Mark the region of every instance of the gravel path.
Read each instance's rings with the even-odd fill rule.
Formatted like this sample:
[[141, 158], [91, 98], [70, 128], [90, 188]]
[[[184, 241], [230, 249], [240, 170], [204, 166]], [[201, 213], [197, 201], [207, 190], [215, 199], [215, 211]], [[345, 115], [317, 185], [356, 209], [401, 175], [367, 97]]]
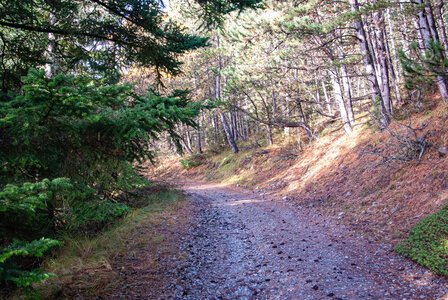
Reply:
[[194, 209], [187, 235], [182, 238], [180, 246], [185, 258], [179, 262], [172, 281], [167, 288], [174, 299], [448, 299], [448, 280], [434, 275], [425, 269], [396, 255], [392, 250], [390, 245], [383, 245], [364, 239], [344, 229], [333, 221], [305, 211], [299, 211], [280, 199], [270, 199], [250, 192], [238, 191], [214, 184], [188, 183], [184, 188]]

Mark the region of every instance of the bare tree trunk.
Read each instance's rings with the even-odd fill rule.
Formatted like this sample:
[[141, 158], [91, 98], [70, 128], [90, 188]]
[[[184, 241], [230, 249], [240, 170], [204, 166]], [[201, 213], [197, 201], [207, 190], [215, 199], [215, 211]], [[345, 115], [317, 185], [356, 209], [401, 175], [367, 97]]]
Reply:
[[434, 19], [433, 13], [430, 1], [426, 0], [425, 3], [425, 9], [426, 17], [428, 22], [429, 28], [433, 41], [439, 42], [440, 41], [439, 36]]
[[338, 104], [341, 117], [342, 121], [343, 127], [347, 135], [350, 135], [352, 132], [352, 130], [350, 122], [347, 111], [342, 94], [342, 92], [340, 84], [338, 80], [338, 76], [335, 68], [334, 70], [330, 71], [330, 76], [333, 89], [333, 93], [337, 104]]
[[322, 106], [322, 101], [320, 93], [320, 87], [317, 71], [315, 74], [315, 86], [316, 90], [315, 94], [315, 98], [319, 108], [322, 111], [324, 111], [323, 104]]
[[[270, 124], [266, 124], [266, 130], [268, 146], [273, 144], [272, 133], [272, 129]], [[273, 122], [272, 121], [271, 115], [268, 107], [264, 99], [262, 97], [261, 101], [262, 100], [263, 107], [265, 111], [269, 123]]]
[[387, 51], [389, 54], [390, 63], [395, 71], [396, 77], [395, 79], [397, 83], [399, 82], [399, 78], [398, 76], [400, 73], [399, 60], [396, 56], [397, 52], [395, 42], [394, 32], [392, 26], [392, 19], [390, 13], [390, 9], [387, 9], [386, 13], [388, 25], [389, 32], [390, 42], [391, 47], [388, 46], [388, 42], [387, 37], [385, 37], [386, 45], [388, 49]]
[[[201, 136], [200, 126], [201, 122], [200, 121], [200, 116], [198, 116], [197, 120], [196, 139], [195, 143], [196, 145], [196, 149], [197, 153], [201, 154], [202, 153]], [[194, 95], [197, 96], [197, 85], [196, 78], [194, 73], [194, 71], [192, 75], [194, 87]]]
[[184, 125], [186, 136], [186, 143], [189, 149], [192, 149], [192, 145], [191, 140], [192, 140], [191, 136], [190, 131], [187, 125]]
[[[46, 77], [51, 78], [55, 76], [56, 72], [56, 62], [55, 58], [56, 46], [56, 38], [54, 34], [55, 33], [48, 33], [48, 42], [46, 54], [46, 58], [48, 61], [45, 65], [45, 71]], [[54, 25], [56, 21], [54, 13], [52, 8], [50, 9], [49, 20], [49, 25], [52, 26]]]
[[[308, 121], [306, 116], [303, 110], [302, 104], [303, 103], [299, 100], [296, 101], [299, 115], [304, 126], [301, 126], [304, 130], [307, 136], [310, 141], [314, 138], [314, 134], [311, 128], [308, 124]], [[300, 132], [298, 135], [299, 141], [300, 139]]]
[[198, 127], [196, 133], [196, 150], [198, 154], [201, 154], [203, 152], [202, 149], [201, 137], [201, 133], [199, 121], [198, 119]]
[[250, 129], [248, 117], [246, 114], [244, 117], [244, 125], [246, 133], [247, 138], [249, 139], [250, 135]]
[[223, 112], [220, 112], [220, 115], [221, 119], [224, 129], [226, 136], [233, 153], [238, 153], [239, 151], [239, 150], [236, 144], [227, 121]]
[[[274, 120], [278, 119], [277, 112], [277, 105], [274, 89], [272, 86], [271, 90], [271, 96], [273, 108], [273, 118]], [[271, 84], [272, 85], [272, 81]]]
[[419, 18], [416, 20], [414, 20], [414, 26], [416, 29], [417, 35], [420, 37], [416, 40], [418, 40], [419, 50], [420, 48], [420, 52], [424, 57], [425, 53], [425, 44], [423, 36], [424, 35], [419, 24]]
[[[389, 122], [389, 117], [384, 107], [374, 68], [372, 55], [369, 49], [367, 38], [362, 22], [361, 17], [355, 22], [355, 26], [357, 33], [358, 41], [361, 52], [363, 56], [363, 62], [371, 92], [371, 96], [374, 103], [379, 100], [381, 104], [382, 120], [383, 126], [388, 126]], [[353, 12], [355, 12], [359, 10], [358, 0], [349, 0], [350, 5]]]
[[[438, 38], [437, 31], [433, 22], [432, 15], [430, 12], [429, 16], [427, 15], [430, 8], [427, 3], [424, 2], [424, 0], [414, 0], [414, 4], [415, 3], [421, 6], [421, 5], [425, 5], [425, 7], [419, 9], [418, 14], [419, 24], [421, 36], [426, 48], [428, 48], [431, 40], [438, 42]], [[446, 80], [443, 76], [437, 74], [436, 78], [436, 82], [441, 96], [444, 102], [448, 102], [448, 88]]]
[[[240, 151], [239, 150], [236, 144], [234, 137], [223, 112], [220, 109], [219, 113], [225, 134], [227, 138], [229, 144], [231, 148], [233, 153], [237, 153]], [[220, 73], [221, 69], [221, 57], [218, 57], [218, 67], [215, 84], [215, 100], [220, 98], [220, 91], [221, 77]], [[219, 36], [217, 36], [216, 38], [216, 42], [217, 50], [219, 47]]]
[[380, 73], [381, 81], [381, 89], [382, 99], [387, 114], [390, 116], [392, 115], [392, 105], [390, 91], [389, 78], [388, 69], [388, 65], [386, 57], [386, 49], [384, 37], [385, 33], [384, 34], [385, 29], [384, 22], [384, 16], [382, 12], [374, 12], [375, 32], [375, 36], [376, 40], [377, 50], [376, 54], [379, 55], [377, 59]]
[[233, 121], [234, 133], [235, 140], [237, 140], [241, 137], [238, 127], [237, 118], [237, 114], [236, 112], [232, 112]]
[[190, 145], [187, 143], [188, 137], [185, 131], [185, 126], [182, 124], [178, 125], [180, 126], [176, 126], [176, 130], [181, 133], [180, 134], [181, 138], [180, 139], [180, 143], [183, 149], [187, 151], [190, 156], [191, 154], [192, 156], [193, 152]]
[[392, 85], [393, 85], [396, 99], [396, 106], [402, 105], [401, 104], [401, 96], [399, 88], [397, 81], [398, 81], [392, 60], [390, 50], [388, 44], [387, 36], [384, 37], [386, 49], [386, 56], [388, 61], [388, 65], [390, 70]]
[[266, 125], [267, 135], [267, 139], [268, 145], [273, 145], [272, 133], [272, 129], [270, 125]]
[[448, 46], [446, 30], [443, 18], [442, 12], [443, 4], [443, 0], [436, 0], [434, 10], [437, 22], [439, 29], [440, 37], [440, 41], [445, 51], [445, 56], [448, 57]]
[[[289, 120], [290, 116], [290, 109], [288, 101], [285, 101], [284, 106], [285, 104], [285, 111], [287, 120]], [[285, 127], [284, 130], [284, 134], [285, 136], [289, 136], [290, 134], [290, 129], [289, 127]]]
[[351, 125], [355, 124], [354, 123], [354, 114], [352, 105], [352, 101], [350, 84], [347, 71], [345, 64], [341, 64], [340, 71], [341, 69], [341, 77], [342, 85], [344, 89], [345, 100], [347, 111], [348, 118]]
[[333, 114], [333, 110], [331, 104], [331, 100], [328, 95], [327, 90], [323, 79], [321, 82], [321, 83], [325, 99], [327, 106], [328, 113], [331, 115]]

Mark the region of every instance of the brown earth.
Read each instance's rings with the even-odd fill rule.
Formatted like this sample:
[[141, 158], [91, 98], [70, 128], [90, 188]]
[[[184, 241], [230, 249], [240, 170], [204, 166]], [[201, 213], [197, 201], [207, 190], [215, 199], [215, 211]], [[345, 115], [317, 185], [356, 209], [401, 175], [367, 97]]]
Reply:
[[[143, 246], [129, 251], [136, 251], [136, 259], [125, 256], [115, 261], [114, 268], [121, 268], [126, 283], [120, 291], [113, 291], [101, 298], [146, 299], [448, 299], [448, 279], [439, 277], [411, 262], [396, 255], [387, 244], [367, 239], [309, 208], [295, 209], [288, 203], [278, 198], [229, 187], [221, 184], [187, 181], [182, 188], [188, 196], [184, 207], [176, 213], [176, 220], [170, 215], [170, 226], [141, 228], [142, 234], [160, 234], [166, 238], [164, 246], [152, 247]], [[157, 264], [148, 264], [144, 257], [148, 253], [157, 253]], [[167, 247], [175, 251], [163, 251]]]

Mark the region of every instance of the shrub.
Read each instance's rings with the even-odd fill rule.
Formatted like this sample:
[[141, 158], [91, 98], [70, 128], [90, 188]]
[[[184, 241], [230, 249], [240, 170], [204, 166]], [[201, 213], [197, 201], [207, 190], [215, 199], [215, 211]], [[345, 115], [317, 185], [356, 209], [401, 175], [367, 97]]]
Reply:
[[202, 159], [204, 158], [200, 155], [192, 155], [181, 160], [181, 168], [184, 169], [189, 169], [193, 168], [202, 164]]
[[446, 204], [436, 213], [425, 218], [413, 227], [410, 231], [410, 236], [395, 248], [398, 253], [413, 260], [422, 265], [427, 267], [436, 274], [448, 276], [448, 204]]
[[0, 192], [0, 235], [1, 233], [0, 246], [10, 242], [13, 238], [26, 240], [39, 238], [43, 235], [49, 235], [54, 234], [55, 227], [57, 223], [57, 217], [62, 212], [56, 208], [65, 207], [74, 197], [81, 196], [76, 190], [67, 178], [57, 178], [52, 180], [46, 179], [36, 183], [25, 183], [21, 186], [9, 184], [4, 187]]
[[67, 223], [67, 229], [79, 231], [86, 233], [99, 230], [106, 224], [123, 215], [129, 211], [129, 207], [122, 203], [117, 203], [106, 200], [104, 201], [94, 201], [82, 202], [72, 208], [68, 214], [64, 216], [64, 219]]
[[45, 273], [38, 269], [27, 270], [22, 267], [16, 258], [20, 256], [23, 257], [40, 257], [50, 248], [61, 244], [61, 242], [46, 238], [41, 238], [41, 239], [28, 242], [16, 240], [6, 248], [0, 247], [0, 286], [5, 283], [12, 282], [19, 287], [27, 287], [34, 283], [38, 283], [54, 275], [50, 273]]

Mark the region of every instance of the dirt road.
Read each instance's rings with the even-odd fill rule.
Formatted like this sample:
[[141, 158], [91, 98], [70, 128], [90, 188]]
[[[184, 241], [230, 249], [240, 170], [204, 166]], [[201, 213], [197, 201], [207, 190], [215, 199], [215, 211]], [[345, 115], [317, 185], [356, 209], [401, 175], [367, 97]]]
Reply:
[[435, 275], [411, 262], [395, 255], [389, 245], [381, 245], [358, 236], [337, 225], [334, 220], [326, 220], [309, 212], [297, 210], [281, 199], [272, 199], [250, 192], [238, 191], [214, 184], [194, 183], [186, 183], [184, 188], [194, 209], [187, 235], [183, 237], [180, 248], [185, 258], [179, 262], [172, 281], [167, 288], [170, 294], [177, 299], [378, 299], [448, 299], [448, 281]]

